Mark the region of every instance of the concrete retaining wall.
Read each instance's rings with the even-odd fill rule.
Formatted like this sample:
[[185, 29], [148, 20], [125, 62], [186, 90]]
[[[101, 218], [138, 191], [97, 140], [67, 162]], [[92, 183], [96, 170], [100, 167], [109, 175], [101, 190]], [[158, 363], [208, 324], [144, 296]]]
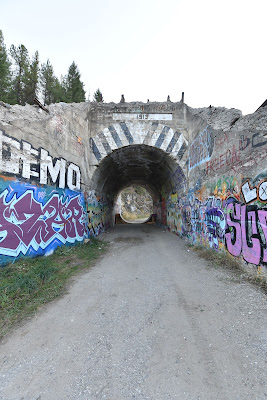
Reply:
[[[86, 206], [84, 194], [81, 189], [82, 170], [85, 162], [80, 158], [81, 150], [75, 132], [72, 128], [71, 123], [67, 124], [67, 116], [61, 117], [64, 112], [63, 107], [58, 107], [57, 113], [41, 114], [37, 108], [28, 106], [24, 107], [14, 106], [8, 110], [1, 106], [0, 143], [0, 264], [5, 264], [23, 256], [49, 255], [60, 245], [71, 245], [84, 240], [88, 235]], [[79, 135], [83, 134], [81, 128]]]
[[179, 197], [174, 193], [169, 196], [167, 204], [167, 223], [170, 230], [177, 234], [187, 237], [191, 243], [205, 246], [218, 251], [226, 251], [234, 257], [237, 257], [253, 270], [260, 272], [266, 271], [267, 259], [267, 206], [267, 108], [260, 109], [257, 113], [233, 120], [230, 124], [218, 115], [212, 121], [212, 114], [216, 109], [199, 110], [198, 116], [205, 114], [210, 123], [203, 130], [203, 126], [196, 135], [190, 137], [189, 146], [188, 169], [188, 190], [185, 197]]

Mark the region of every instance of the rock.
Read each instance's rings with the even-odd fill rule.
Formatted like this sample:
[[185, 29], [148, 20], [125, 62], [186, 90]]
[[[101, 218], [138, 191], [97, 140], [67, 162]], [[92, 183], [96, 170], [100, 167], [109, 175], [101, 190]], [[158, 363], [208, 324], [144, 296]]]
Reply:
[[242, 116], [242, 111], [233, 108], [229, 109], [222, 107], [216, 107], [210, 106], [205, 108], [199, 108], [193, 109], [195, 108], [188, 107], [190, 113], [198, 116], [207, 121], [209, 125], [215, 129], [229, 130]]

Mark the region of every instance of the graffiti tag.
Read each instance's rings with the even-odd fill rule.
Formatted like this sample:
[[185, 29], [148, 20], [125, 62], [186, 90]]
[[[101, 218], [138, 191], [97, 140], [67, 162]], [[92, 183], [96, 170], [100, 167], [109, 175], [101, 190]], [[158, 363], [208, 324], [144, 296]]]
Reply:
[[11, 199], [7, 200], [9, 192], [6, 188], [0, 195], [0, 254], [16, 257], [21, 253], [25, 255], [30, 248], [37, 252], [39, 248], [45, 249], [55, 240], [63, 244], [78, 241], [82, 241], [87, 234], [86, 217], [82, 204], [80, 202], [80, 194], [64, 201], [60, 194], [55, 194], [44, 204], [36, 200], [33, 195], [33, 190], [26, 190], [24, 194], [19, 197], [14, 193]]
[[72, 163], [68, 163], [64, 158], [53, 159], [45, 149], [41, 149], [37, 150], [32, 147], [30, 143], [23, 141], [20, 142], [15, 139], [10, 137], [0, 130], [0, 170], [6, 173], [13, 174], [26, 179], [38, 179], [41, 184], [47, 184], [51, 183], [56, 184], [60, 188], [64, 189], [67, 183], [68, 188], [72, 190], [80, 190], [81, 175], [79, 167]]
[[243, 197], [247, 205], [253, 201], [257, 200], [257, 199], [263, 202], [267, 202], [267, 180], [264, 180], [256, 187], [251, 188], [249, 182], [247, 181], [241, 186], [241, 190], [243, 195]]
[[256, 265], [267, 262], [267, 251], [266, 247], [267, 239], [267, 210], [260, 209], [255, 205], [246, 206], [239, 203], [234, 204], [230, 203], [227, 208], [227, 227], [225, 235], [226, 247], [231, 255], [238, 257], [242, 254], [245, 261]]
[[197, 135], [197, 136], [193, 141], [190, 147], [189, 152], [189, 170], [202, 163], [205, 161], [209, 160], [211, 156], [213, 151], [214, 141], [212, 132], [207, 128]]

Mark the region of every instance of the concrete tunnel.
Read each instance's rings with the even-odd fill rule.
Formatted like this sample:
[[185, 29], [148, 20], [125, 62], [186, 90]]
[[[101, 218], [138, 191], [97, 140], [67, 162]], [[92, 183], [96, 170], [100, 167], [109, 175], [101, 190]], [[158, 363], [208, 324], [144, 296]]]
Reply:
[[164, 193], [167, 198], [169, 194], [178, 192], [182, 195], [186, 187], [186, 178], [182, 169], [172, 156], [159, 148], [141, 144], [127, 146], [114, 150], [103, 159], [99, 164], [92, 178], [98, 193], [109, 199], [110, 209], [114, 217], [114, 207], [119, 193], [126, 187], [134, 184], [142, 186], [149, 192], [153, 200], [153, 213], [157, 215], [158, 222], [163, 222], [164, 218], [164, 208], [161, 203], [164, 202]]

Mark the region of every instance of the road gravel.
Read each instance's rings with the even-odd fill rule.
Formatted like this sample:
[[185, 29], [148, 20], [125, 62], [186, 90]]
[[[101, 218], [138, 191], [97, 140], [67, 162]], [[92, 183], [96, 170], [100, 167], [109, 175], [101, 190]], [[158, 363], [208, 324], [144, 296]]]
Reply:
[[67, 294], [60, 299], [46, 306], [31, 319], [27, 321], [0, 344], [0, 400], [94, 400], [98, 399], [119, 400], [125, 399], [148, 400], [180, 399], [185, 400], [267, 400], [267, 394], [267, 336], [266, 297], [260, 289], [245, 282], [230, 271], [209, 266], [206, 260], [200, 259], [185, 241], [161, 228], [150, 225], [119, 225], [101, 237], [110, 242], [109, 251], [88, 272], [76, 277]]

